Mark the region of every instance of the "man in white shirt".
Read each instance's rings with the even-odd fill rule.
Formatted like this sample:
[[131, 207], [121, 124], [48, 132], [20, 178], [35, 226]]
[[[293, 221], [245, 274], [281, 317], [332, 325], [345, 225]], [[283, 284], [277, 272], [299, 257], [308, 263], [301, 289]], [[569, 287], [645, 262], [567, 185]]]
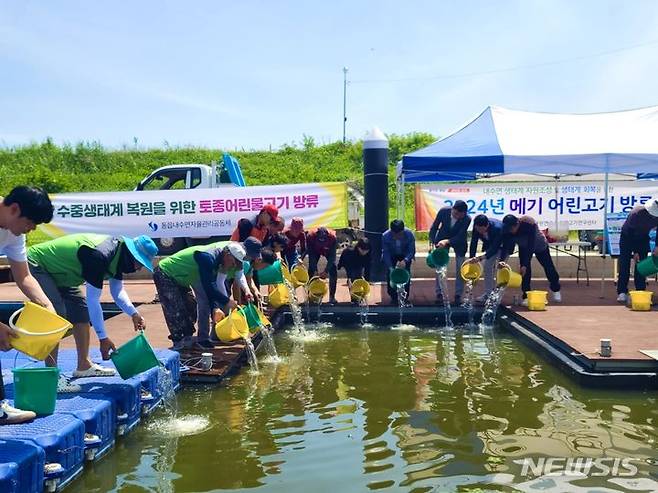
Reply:
[[[5, 197], [0, 197], [0, 255], [5, 255], [8, 260], [14, 280], [19, 288], [29, 300], [54, 311], [54, 308], [36, 280], [29, 272], [26, 253], [25, 234], [35, 229], [38, 224], [51, 222], [53, 215], [53, 207], [46, 193], [42, 189], [20, 186], [15, 188]], [[24, 411], [14, 408], [5, 400], [4, 391], [0, 367], [0, 425], [15, 424], [26, 422], [35, 418], [35, 413], [31, 411]], [[0, 350], [6, 351], [11, 349], [11, 339], [15, 335], [10, 327], [0, 322]]]

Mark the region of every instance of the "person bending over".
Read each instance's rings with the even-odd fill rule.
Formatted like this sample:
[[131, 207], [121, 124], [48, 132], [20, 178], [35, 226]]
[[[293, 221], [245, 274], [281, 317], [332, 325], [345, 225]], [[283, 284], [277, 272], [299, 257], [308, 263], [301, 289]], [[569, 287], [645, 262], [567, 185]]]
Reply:
[[[243, 271], [243, 261], [259, 259], [262, 246], [257, 238], [249, 237], [243, 243], [233, 242], [226, 243], [220, 242], [187, 248], [162, 260], [155, 269], [153, 278], [173, 345], [172, 349], [179, 351], [193, 347], [195, 342], [193, 338], [195, 323], [198, 319], [198, 332], [196, 344], [201, 348], [206, 349], [214, 346], [210, 338], [210, 320], [217, 322], [224, 318], [230, 310], [237, 307], [237, 303], [228, 296], [225, 281], [228, 276], [232, 276], [245, 292], [249, 291]], [[248, 295], [246, 301], [252, 301]]]
[[[508, 255], [503, 246], [503, 225], [500, 220], [480, 214], [474, 218], [473, 223], [474, 224], [470, 246], [470, 257], [468, 262], [472, 263], [484, 261], [483, 272], [484, 270], [485, 290], [483, 294], [476, 298], [476, 301], [480, 303], [484, 302], [495, 286], [495, 275], [498, 264], [505, 261]], [[483, 244], [481, 256], [476, 254], [479, 240]]]
[[320, 227], [308, 234], [307, 241], [307, 250], [309, 257], [309, 273], [310, 277], [316, 276], [318, 263], [321, 257], [325, 257], [327, 261], [325, 269], [317, 275], [324, 279], [329, 277], [329, 303], [335, 305], [337, 302], [335, 297], [337, 285], [337, 270], [336, 266], [337, 244], [337, 240], [335, 232], [324, 227]]
[[[143, 235], [133, 238], [87, 233], [80, 233], [61, 237], [30, 247], [27, 256], [30, 270], [54, 306], [57, 313], [72, 323], [77, 353], [77, 368], [72, 375], [76, 378], [94, 376], [114, 376], [116, 370], [92, 363], [89, 359], [90, 323], [98, 337], [101, 354], [104, 360], [109, 359], [110, 351], [117, 349], [105, 329], [103, 313], [100, 299], [105, 281], [108, 280], [111, 294], [118, 307], [131, 318], [135, 330], [145, 329], [146, 323], [132, 303], [123, 285], [123, 275], [133, 273], [144, 267], [153, 271], [152, 261], [159, 251], [152, 238]], [[80, 386], [73, 383], [60, 373], [57, 392], [80, 392]], [[58, 348], [45, 360], [47, 365], [57, 366]], [[81, 291], [82, 284], [86, 284], [86, 298]]]
[[[46, 193], [42, 189], [23, 186], [17, 186], [6, 197], [0, 197], [0, 254], [7, 257], [12, 276], [18, 288], [32, 302], [42, 306], [54, 312], [54, 308], [34, 277], [30, 274], [27, 261], [25, 234], [35, 229], [38, 224], [50, 223], [53, 216], [53, 207]], [[2, 378], [2, 369], [0, 365], [0, 425], [18, 424], [33, 420], [36, 416], [35, 412], [18, 409], [10, 405], [5, 398], [4, 385]], [[9, 351], [12, 347], [12, 338], [16, 336], [13, 330], [7, 325], [0, 321], [0, 351]]]
[[531, 278], [532, 274], [531, 263], [533, 254], [541, 265], [550, 284], [553, 300], [561, 303], [560, 282], [560, 277], [551, 258], [549, 246], [545, 236], [539, 229], [536, 221], [531, 216], [523, 216], [519, 218], [510, 214], [503, 217], [504, 233], [504, 241], [506, 252], [511, 255], [517, 245], [519, 250], [520, 273], [523, 277], [522, 284], [523, 300], [522, 305], [527, 307], [527, 292], [531, 290]]
[[[636, 290], [646, 290], [646, 278], [637, 271], [637, 263], [646, 258], [650, 248], [650, 232], [658, 227], [658, 197], [654, 197], [644, 204], [633, 208], [622, 227], [619, 246], [620, 250], [618, 265], [617, 293], [618, 293], [617, 301], [625, 304], [628, 300], [628, 286], [631, 264], [631, 258], [635, 259], [634, 280]], [[652, 252], [653, 256], [658, 257], [658, 243]]]
[[[397, 290], [390, 285], [390, 274], [394, 268], [403, 268], [410, 272], [412, 263], [415, 257], [415, 237], [412, 231], [404, 226], [404, 221], [397, 219], [390, 222], [390, 229], [383, 233], [382, 238], [382, 261], [387, 271], [387, 291], [391, 299], [391, 304], [398, 304], [398, 295]], [[405, 291], [409, 300], [410, 291], [411, 275], [410, 280], [405, 286]]]
[[[452, 207], [445, 206], [439, 210], [431, 227], [429, 233], [430, 244], [437, 248], [452, 248], [455, 254], [456, 270], [455, 279], [455, 292], [454, 303], [458, 305], [461, 301], [464, 287], [464, 282], [461, 276], [460, 270], [465, 258], [467, 247], [467, 233], [471, 220], [467, 212], [467, 204], [461, 200], [457, 200]], [[437, 273], [435, 286], [436, 300], [437, 304], [443, 304], [443, 295], [439, 283], [439, 277]]]

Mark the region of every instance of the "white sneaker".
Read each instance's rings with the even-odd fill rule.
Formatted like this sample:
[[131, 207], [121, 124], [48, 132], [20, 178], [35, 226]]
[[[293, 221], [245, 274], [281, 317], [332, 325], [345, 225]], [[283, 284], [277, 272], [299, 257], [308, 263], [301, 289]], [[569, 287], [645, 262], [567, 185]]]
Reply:
[[72, 373], [75, 378], [94, 377], [110, 377], [116, 375], [116, 371], [112, 368], [106, 367], [93, 363], [92, 363], [89, 369], [83, 370], [77, 370]]
[[73, 383], [64, 375], [60, 374], [58, 379], [57, 388], [57, 393], [77, 393], [83, 391], [80, 385]]
[[30, 421], [36, 418], [36, 414], [32, 411], [26, 411], [14, 408], [5, 400], [0, 402], [0, 425], [18, 424]]
[[626, 293], [619, 293], [617, 298], [617, 302], [625, 304], [628, 302], [628, 294]]
[[526, 298], [521, 301], [521, 306], [526, 307], [528, 307], [528, 299]]
[[559, 291], [555, 291], [557, 292], [552, 292], [552, 297], [555, 302], [559, 303], [562, 301], [561, 292]]

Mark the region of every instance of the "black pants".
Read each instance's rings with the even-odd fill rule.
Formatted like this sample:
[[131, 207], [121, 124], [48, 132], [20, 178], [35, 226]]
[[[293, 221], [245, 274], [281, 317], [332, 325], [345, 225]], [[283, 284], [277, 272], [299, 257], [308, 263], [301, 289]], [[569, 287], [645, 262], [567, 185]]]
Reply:
[[[617, 294], [628, 293], [628, 286], [630, 271], [631, 259], [636, 252], [639, 256], [640, 260], [646, 259], [650, 246], [650, 240], [648, 235], [640, 237], [622, 234], [620, 237], [620, 252], [618, 260], [618, 269]], [[638, 272], [636, 263], [634, 271], [634, 282], [636, 290], [646, 290], [646, 278]]]
[[351, 284], [352, 283], [357, 279], [363, 278], [364, 276], [364, 268], [362, 267], [345, 267], [346, 275]]
[[[387, 290], [388, 294], [393, 302], [397, 302], [398, 298], [397, 292], [395, 288], [391, 287], [390, 282], [390, 270], [387, 270], [387, 275], [386, 280]], [[405, 260], [405, 257], [401, 255], [391, 255], [391, 264], [395, 267], [396, 263], [400, 261]], [[405, 290], [407, 294], [407, 299], [409, 299], [410, 291], [411, 275], [410, 280], [405, 286]], [[411, 266], [411, 261], [405, 261], [405, 269], [410, 272]]]
[[[551, 291], [556, 292], [560, 291], [561, 288], [559, 275], [552, 260], [550, 253], [550, 248], [548, 248], [544, 251], [540, 252], [535, 252], [535, 256], [540, 264], [543, 268], [547, 279], [549, 282]], [[532, 277], [531, 260], [526, 268], [526, 271], [524, 277], [523, 275], [522, 284], [523, 297], [525, 298], [527, 291], [531, 291], [531, 275]], [[532, 260], [532, 255], [529, 259]]]
[[[334, 300], [337, 288], [337, 271], [335, 255], [330, 255], [327, 258], [327, 266], [326, 270], [329, 277], [329, 298]], [[310, 252], [309, 255], [309, 277], [315, 277], [317, 270], [317, 266], [320, 256]]]

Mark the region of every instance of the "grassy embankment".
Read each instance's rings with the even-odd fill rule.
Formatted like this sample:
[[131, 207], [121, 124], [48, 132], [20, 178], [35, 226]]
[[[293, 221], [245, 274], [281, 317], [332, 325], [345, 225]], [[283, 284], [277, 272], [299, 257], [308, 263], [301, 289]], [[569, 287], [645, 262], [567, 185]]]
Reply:
[[[19, 184], [31, 184], [42, 187], [51, 193], [131, 190], [143, 177], [160, 166], [181, 163], [209, 163], [220, 158], [224, 150], [200, 148], [173, 148], [153, 149], [125, 148], [117, 150], [109, 150], [96, 143], [80, 143], [74, 146], [57, 146], [49, 140], [41, 144], [34, 144], [20, 147], [0, 149], [0, 179], [4, 193]], [[250, 185], [262, 185], [313, 182], [345, 181], [363, 192], [362, 151], [362, 142], [343, 144], [339, 142], [317, 146], [311, 138], [305, 137], [302, 142], [285, 145], [275, 151], [257, 151], [229, 150], [240, 162], [246, 182]], [[427, 145], [436, 139], [432, 135], [424, 133], [414, 133], [402, 136], [394, 135], [389, 136], [389, 216], [395, 218], [395, 165], [402, 155]], [[410, 186], [406, 193], [405, 221], [412, 229], [414, 225], [413, 191]], [[30, 244], [46, 239], [36, 231], [29, 236]]]

